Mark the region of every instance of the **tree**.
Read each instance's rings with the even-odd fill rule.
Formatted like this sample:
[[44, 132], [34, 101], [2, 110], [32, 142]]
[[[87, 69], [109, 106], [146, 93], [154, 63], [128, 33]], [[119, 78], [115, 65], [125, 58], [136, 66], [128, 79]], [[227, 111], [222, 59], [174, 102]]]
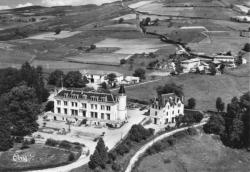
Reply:
[[230, 147], [237, 148], [241, 148], [243, 144], [243, 140], [242, 138], [244, 129], [244, 125], [242, 121], [239, 119], [234, 119], [231, 126], [230, 127], [229, 135], [228, 138], [228, 142], [225, 143], [228, 143]]
[[194, 109], [196, 105], [196, 100], [194, 98], [190, 98], [189, 100], [188, 98], [188, 109]]
[[183, 72], [183, 66], [182, 68], [180, 60], [176, 60], [178, 61], [175, 63], [175, 71], [179, 74]]
[[96, 45], [92, 44], [91, 46], [90, 44], [90, 49], [92, 50], [96, 49]]
[[36, 96], [35, 89], [27, 87], [28, 86], [22, 85], [21, 86], [15, 87], [9, 92], [4, 94], [0, 97], [0, 108], [1, 106], [0, 113], [0, 118], [9, 121], [11, 128], [10, 130], [12, 135], [17, 136], [24, 136], [29, 135], [36, 131], [37, 131], [38, 127], [37, 121], [37, 117], [40, 112], [40, 105], [38, 100]]
[[250, 52], [250, 43], [246, 43], [243, 48], [244, 51], [249, 52]]
[[108, 82], [111, 84], [115, 81], [116, 77], [117, 77], [115, 73], [111, 73], [107, 75]]
[[211, 74], [212, 75], [216, 75], [217, 71], [215, 65], [212, 63], [210, 63], [209, 66], [209, 70]]
[[58, 87], [60, 87], [62, 84], [62, 79], [65, 77], [63, 71], [59, 70], [56, 70], [52, 72], [49, 76], [48, 80], [48, 84], [54, 85]]
[[101, 88], [105, 90], [107, 90], [107, 86], [106, 82], [102, 82], [101, 84]]
[[146, 79], [145, 75], [146, 71], [144, 69], [140, 68], [139, 68], [135, 70], [133, 76], [141, 78], [139, 79], [142, 80]]
[[126, 64], [126, 60], [125, 59], [121, 59], [120, 62], [121, 65]]
[[108, 148], [106, 147], [104, 142], [102, 138], [100, 138], [98, 142], [94, 152], [93, 155], [90, 156], [90, 160], [88, 164], [91, 169], [95, 169], [96, 167], [100, 167], [104, 169], [108, 160], [108, 151], [107, 153]]
[[170, 84], [166, 84], [163, 86], [159, 86], [156, 90], [158, 95], [166, 94], [171, 93], [175, 93], [177, 96], [182, 97], [184, 95], [182, 86], [178, 85], [177, 85], [174, 83], [168, 83]]
[[61, 31], [61, 28], [57, 27], [55, 30], [55, 34], [57, 35], [61, 33], [62, 29]]
[[0, 95], [2, 95], [4, 93], [9, 92], [12, 88], [16, 86], [21, 82], [21, 78], [19, 72], [19, 70], [12, 68], [6, 68], [4, 69], [0, 69]]
[[20, 74], [21, 78], [22, 81], [26, 82], [27, 86], [30, 87], [34, 88], [39, 102], [43, 102], [47, 101], [48, 95], [49, 97], [49, 93], [48, 91], [45, 87], [43, 74], [43, 70], [42, 67], [39, 66], [36, 68], [33, 67], [27, 62], [23, 64], [20, 70]]
[[13, 144], [12, 138], [11, 137], [10, 126], [8, 121], [6, 120], [4, 120], [0, 118], [0, 151], [6, 151], [11, 148], [12, 148]]
[[152, 20], [150, 19], [152, 18], [148, 17], [145, 19], [145, 23], [144, 26], [148, 26], [150, 21]]
[[64, 86], [68, 88], [80, 88], [85, 87], [88, 82], [87, 78], [85, 76], [83, 77], [81, 73], [78, 71], [71, 71], [69, 72], [68, 72], [64, 79]]
[[216, 108], [218, 112], [223, 112], [225, 107], [225, 105], [221, 98], [222, 97], [218, 97], [216, 100]]
[[212, 134], [223, 135], [225, 130], [225, 122], [221, 115], [219, 114], [215, 114], [217, 115], [211, 115], [210, 119], [209, 120], [204, 126], [203, 128], [206, 133]]
[[47, 103], [44, 110], [45, 112], [52, 111], [53, 113], [54, 109], [54, 101], [51, 101], [47, 102]]
[[119, 24], [123, 23], [124, 19], [122, 18], [121, 17], [118, 21]]

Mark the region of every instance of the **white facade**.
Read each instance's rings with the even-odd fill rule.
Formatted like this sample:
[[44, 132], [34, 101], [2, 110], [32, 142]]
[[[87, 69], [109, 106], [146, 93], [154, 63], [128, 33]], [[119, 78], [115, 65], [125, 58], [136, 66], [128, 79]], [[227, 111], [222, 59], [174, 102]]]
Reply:
[[234, 64], [235, 60], [235, 57], [230, 55], [216, 55], [214, 56], [213, 57], [214, 61], [217, 60], [215, 61], [224, 62], [233, 62]]
[[185, 60], [181, 62], [181, 66], [183, 67], [183, 71], [184, 73], [188, 73], [193, 70], [194, 70], [198, 67], [200, 66], [201, 62], [202, 61], [198, 58], [192, 58], [194, 59]]
[[113, 124], [119, 124], [125, 122], [127, 119], [127, 111], [126, 104], [127, 98], [125, 94], [121, 94], [117, 96], [109, 93], [86, 92], [79, 90], [62, 90], [54, 97], [54, 113], [49, 117], [53, 120], [60, 120], [64, 121], [69, 120], [75, 122], [79, 120], [87, 119], [88, 122], [92, 124], [101, 125], [99, 124], [105, 125], [106, 123]]
[[175, 121], [176, 117], [180, 115], [184, 115], [184, 107], [183, 98], [181, 98], [177, 96], [173, 93], [169, 93], [171, 94], [166, 94], [162, 95], [151, 105], [150, 112], [150, 118], [151, 120], [154, 124], [163, 125], [171, 123], [175, 123]]

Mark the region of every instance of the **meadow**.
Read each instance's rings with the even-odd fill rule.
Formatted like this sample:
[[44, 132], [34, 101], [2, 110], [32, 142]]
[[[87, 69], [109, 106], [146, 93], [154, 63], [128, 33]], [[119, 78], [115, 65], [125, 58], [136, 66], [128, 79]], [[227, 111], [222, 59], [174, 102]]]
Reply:
[[244, 150], [232, 149], [224, 146], [219, 139], [214, 136], [201, 133], [194, 136], [186, 136], [178, 140], [174, 146], [166, 148], [164, 151], [148, 156], [142, 159], [137, 168], [132, 171], [135, 172], [171, 172], [175, 171], [182, 172], [190, 171], [195, 172], [218, 172], [225, 171], [229, 172], [244, 171], [250, 171], [250, 164], [249, 166], [250, 159], [250, 155]]

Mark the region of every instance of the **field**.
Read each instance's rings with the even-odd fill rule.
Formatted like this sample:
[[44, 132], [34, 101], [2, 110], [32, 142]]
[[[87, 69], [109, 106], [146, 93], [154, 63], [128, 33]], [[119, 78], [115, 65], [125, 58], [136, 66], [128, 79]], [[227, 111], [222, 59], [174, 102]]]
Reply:
[[240, 171], [245, 172], [250, 171], [250, 154], [245, 150], [241, 150], [233, 149], [223, 146], [221, 142], [218, 138], [208, 135], [202, 133], [194, 136], [187, 136], [178, 140], [176, 144], [172, 147], [167, 148], [165, 151], [152, 155], [143, 158], [138, 167], [133, 171], [136, 172], [174, 172], [172, 171], [184, 172], [188, 171], [193, 172], [223, 172], [221, 171], [230, 172], [238, 172]]
[[[22, 169], [39, 169], [47, 167], [53, 167], [69, 163], [69, 156], [71, 152], [63, 149], [59, 149], [51, 147], [44, 146], [42, 145], [37, 144], [33, 145], [30, 145], [30, 148], [22, 150], [19, 150], [13, 149], [9, 151], [1, 153], [0, 156], [0, 171], [9, 171], [6, 169], [19, 171]], [[27, 157], [27, 161], [16, 162], [13, 159], [14, 154], [25, 157], [26, 156]]]
[[246, 65], [239, 68], [229, 72], [229, 74], [225, 74], [217, 76], [203, 75], [191, 74], [187, 74], [181, 75], [177, 77], [166, 77], [159, 81], [148, 84], [141, 85], [137, 87], [126, 88], [126, 92], [129, 98], [131, 98], [148, 101], [153, 98], [157, 96], [155, 91], [158, 86], [162, 86], [168, 83], [174, 82], [175, 83], [183, 86], [185, 97], [185, 101], [192, 97], [196, 99], [196, 109], [206, 110], [210, 109], [215, 111], [215, 102], [217, 97], [221, 97], [225, 103], [229, 103], [234, 96], [240, 96], [245, 92], [249, 91], [249, 84], [250, 70], [247, 65]]
[[80, 33], [82, 32], [78, 31], [73, 32], [67, 31], [62, 31], [58, 34], [56, 34], [53, 32], [45, 33], [38, 35], [28, 37], [27, 39], [31, 39], [46, 40], [53, 40], [51, 41], [58, 39], [62, 39], [70, 37]]
[[135, 54], [155, 52], [159, 49], [168, 46], [162, 42], [158, 39], [152, 39], [154, 38], [148, 39], [118, 39], [109, 38], [97, 43], [96, 44], [97, 47], [117, 47], [121, 49], [113, 53], [124, 54]]

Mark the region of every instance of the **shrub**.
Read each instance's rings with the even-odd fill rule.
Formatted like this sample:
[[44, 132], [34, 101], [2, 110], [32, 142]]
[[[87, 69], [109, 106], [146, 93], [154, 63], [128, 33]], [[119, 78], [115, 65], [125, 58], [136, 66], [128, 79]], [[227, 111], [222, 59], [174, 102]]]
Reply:
[[194, 128], [188, 128], [187, 130], [188, 134], [192, 136], [197, 134], [198, 133], [196, 129]]
[[90, 49], [92, 50], [96, 49], [96, 45], [92, 44], [91, 46], [90, 44]]
[[116, 153], [113, 151], [108, 153], [108, 157], [109, 161], [108, 162], [110, 163], [116, 160]]
[[179, 139], [184, 137], [187, 136], [188, 132], [187, 134], [187, 131], [181, 131], [176, 133], [172, 136], [175, 138]]
[[141, 125], [133, 125], [129, 132], [129, 136], [128, 136], [131, 141], [140, 142], [141, 142], [141, 141], [146, 139], [152, 135], [153, 135], [154, 131], [154, 129], [146, 129]]
[[25, 149], [29, 148], [29, 141], [25, 140], [24, 140], [22, 144], [21, 149]]
[[170, 137], [167, 141], [170, 146], [172, 146], [176, 143], [176, 139], [174, 137]]
[[71, 148], [71, 143], [67, 141], [63, 140], [65, 141], [61, 141], [59, 145], [60, 148], [69, 149]]
[[121, 170], [121, 167], [118, 163], [114, 162], [113, 162], [112, 166], [112, 170], [116, 172]]
[[250, 43], [246, 43], [244, 46], [243, 50], [247, 52], [250, 52]]
[[126, 64], [127, 61], [125, 59], [121, 59], [120, 62], [121, 65]]
[[60, 143], [58, 141], [51, 139], [47, 139], [45, 143], [45, 145], [51, 146], [54, 147], [58, 145]]
[[30, 144], [35, 144], [35, 139], [33, 137], [30, 141]]
[[116, 151], [118, 154], [123, 156], [125, 154], [129, 152], [129, 148], [128, 145], [127, 145], [123, 143], [121, 144], [117, 147]]
[[73, 161], [75, 158], [74, 154], [71, 152], [68, 157], [68, 161]]

